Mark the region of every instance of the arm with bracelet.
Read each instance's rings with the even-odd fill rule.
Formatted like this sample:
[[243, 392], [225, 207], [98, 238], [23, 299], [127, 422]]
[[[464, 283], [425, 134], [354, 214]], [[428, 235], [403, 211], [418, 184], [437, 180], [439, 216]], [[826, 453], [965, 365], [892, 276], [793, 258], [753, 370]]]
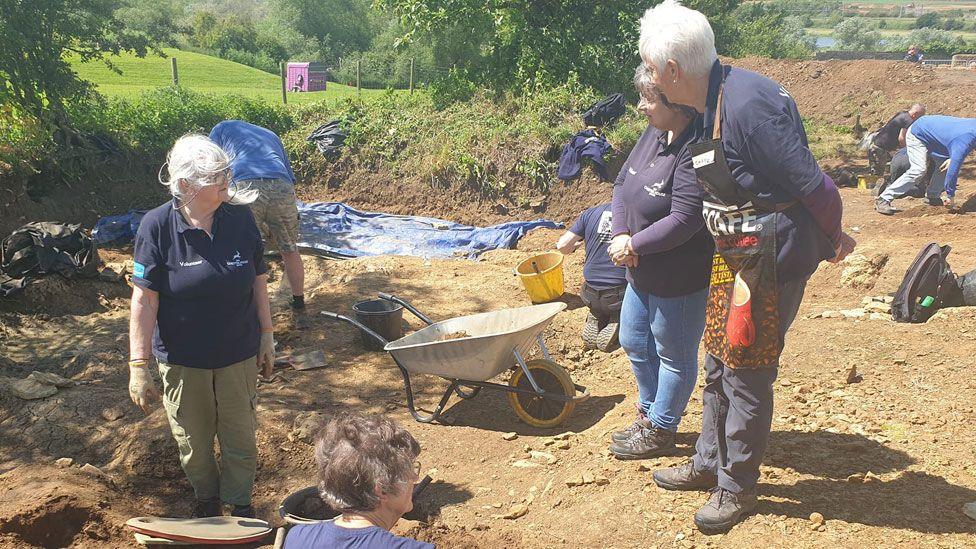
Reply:
[[151, 354], [151, 338], [156, 325], [156, 320], [160, 295], [156, 292], [134, 284], [133, 290], [129, 331], [129, 345], [130, 349], [129, 370], [129, 390], [130, 398], [147, 414], [151, 412], [155, 403], [159, 400], [160, 394], [152, 378], [148, 367]]

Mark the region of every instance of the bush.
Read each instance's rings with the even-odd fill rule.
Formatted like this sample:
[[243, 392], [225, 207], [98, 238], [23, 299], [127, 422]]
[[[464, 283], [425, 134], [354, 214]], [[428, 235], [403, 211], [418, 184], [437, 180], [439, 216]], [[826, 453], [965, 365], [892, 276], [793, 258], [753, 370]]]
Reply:
[[51, 128], [37, 118], [10, 104], [1, 104], [0, 109], [0, 178], [17, 178], [36, 173], [36, 167], [44, 156], [53, 148], [53, 142], [51, 135]]
[[478, 88], [473, 82], [471, 77], [464, 70], [452, 69], [448, 74], [434, 79], [428, 86], [428, 91], [432, 97], [435, 108], [442, 109], [456, 103], [470, 100]]
[[947, 56], [967, 49], [967, 42], [959, 36], [952, 32], [939, 29], [925, 28], [914, 30], [908, 34], [892, 41], [889, 47], [895, 51], [905, 50], [911, 45], [917, 45], [923, 53], [930, 57], [933, 53]]
[[180, 88], [163, 88], [145, 93], [134, 101], [116, 100], [109, 103], [102, 119], [103, 127], [113, 130], [132, 151], [140, 155], [158, 158], [170, 148], [177, 138], [189, 132], [209, 133], [210, 129], [220, 121], [228, 119], [240, 119], [269, 128], [280, 134], [290, 129], [294, 120], [285, 108], [258, 100], [234, 96], [213, 96], [194, 92]]

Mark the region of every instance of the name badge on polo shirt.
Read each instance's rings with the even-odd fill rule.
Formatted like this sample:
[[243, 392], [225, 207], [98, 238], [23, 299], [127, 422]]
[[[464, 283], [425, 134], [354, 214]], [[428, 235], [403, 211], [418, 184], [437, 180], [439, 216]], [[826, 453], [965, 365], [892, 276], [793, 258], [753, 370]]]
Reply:
[[231, 260], [225, 262], [227, 266], [240, 267], [248, 264], [250, 262], [246, 259], [242, 259], [239, 251], [237, 251]]
[[711, 150], [697, 155], [693, 157], [693, 167], [697, 169], [714, 163], [715, 159], [715, 150]]
[[146, 269], [145, 265], [137, 262], [133, 262], [133, 276], [140, 278], [145, 278], [145, 273]]

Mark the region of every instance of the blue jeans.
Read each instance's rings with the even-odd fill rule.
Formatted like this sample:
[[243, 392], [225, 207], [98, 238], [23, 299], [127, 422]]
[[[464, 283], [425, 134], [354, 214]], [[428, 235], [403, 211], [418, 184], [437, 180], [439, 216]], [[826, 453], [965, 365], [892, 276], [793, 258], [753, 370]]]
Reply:
[[705, 310], [708, 288], [683, 296], [664, 298], [636, 290], [632, 285], [628, 285], [622, 304], [619, 341], [631, 362], [638, 389], [639, 407], [654, 426], [676, 432], [683, 413], [696, 384], [698, 364], [698, 351], [705, 324]]

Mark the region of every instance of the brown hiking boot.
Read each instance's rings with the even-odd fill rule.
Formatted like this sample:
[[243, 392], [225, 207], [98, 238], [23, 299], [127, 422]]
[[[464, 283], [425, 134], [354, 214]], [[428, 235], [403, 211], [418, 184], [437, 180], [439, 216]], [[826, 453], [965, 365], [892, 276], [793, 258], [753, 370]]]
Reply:
[[695, 469], [693, 459], [681, 466], [669, 468], [653, 472], [653, 478], [656, 484], [660, 487], [667, 490], [709, 490], [716, 486], [717, 482], [717, 476], [713, 473], [709, 471], [699, 471]]
[[221, 516], [223, 509], [222, 503], [219, 498], [211, 498], [213, 499], [201, 500], [196, 500], [195, 503], [191, 518], [201, 518]]
[[758, 502], [755, 492], [735, 493], [720, 487], [714, 487], [711, 492], [708, 502], [695, 514], [694, 521], [699, 530], [708, 534], [726, 532], [757, 510]]
[[672, 455], [676, 452], [675, 439], [675, 432], [651, 426], [645, 427], [641, 426], [630, 438], [612, 443], [609, 448], [616, 458], [624, 460], [639, 459], [644, 459], [666, 455]]
[[652, 423], [643, 416], [639, 416], [631, 425], [624, 429], [612, 433], [611, 438], [613, 442], [622, 442], [632, 437], [642, 429], [648, 429], [652, 427]]

